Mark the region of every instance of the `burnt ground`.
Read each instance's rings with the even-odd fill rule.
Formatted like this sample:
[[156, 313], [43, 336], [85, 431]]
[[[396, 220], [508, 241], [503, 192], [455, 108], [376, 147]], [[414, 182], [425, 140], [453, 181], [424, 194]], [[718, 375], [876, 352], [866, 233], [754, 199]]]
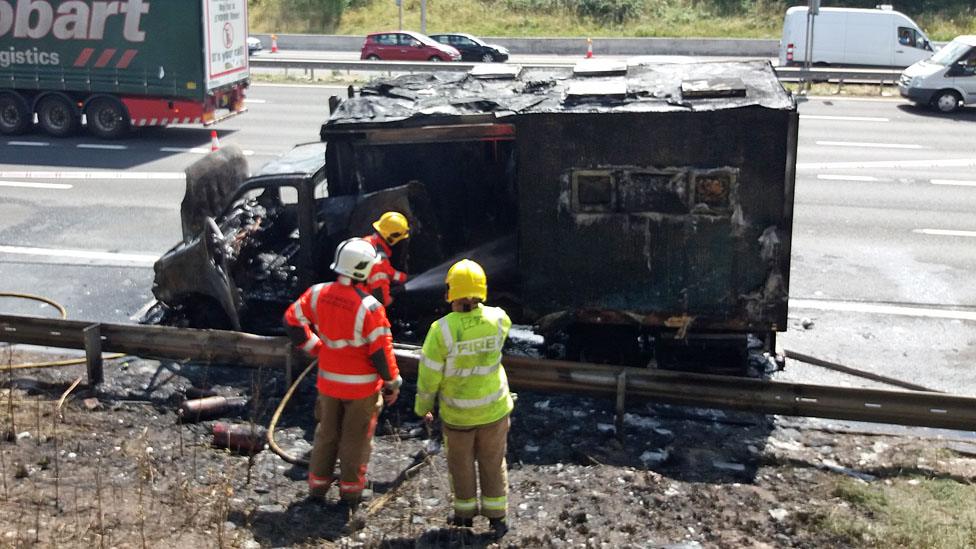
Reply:
[[[585, 397], [520, 392], [514, 415], [509, 447], [511, 532], [498, 542], [488, 538], [486, 520], [478, 518], [471, 533], [446, 526], [450, 503], [444, 455], [424, 456], [428, 435], [411, 412], [413, 397], [408, 386], [397, 405], [383, 412], [370, 466], [372, 507], [359, 531], [349, 527], [337, 505], [306, 500], [305, 468], [289, 464], [267, 449], [249, 457], [212, 447], [211, 421], [182, 422], [175, 411], [189, 388], [207, 387], [223, 395], [249, 395], [252, 405], [221, 421], [267, 423], [284, 390], [281, 374], [132, 358], [106, 363], [106, 382], [95, 394], [79, 389], [69, 396], [57, 421], [57, 400], [84, 367], [0, 372], [0, 546], [199, 547], [600, 547], [795, 547], [880, 546], [887, 540], [837, 525], [839, 515], [846, 521], [878, 519], [878, 509], [852, 496], [854, 487], [910, 487], [928, 479], [970, 485], [976, 476], [976, 461], [965, 445], [942, 437], [837, 432], [811, 421], [630, 402], [622, 433], [615, 432], [612, 401]], [[278, 438], [286, 449], [297, 454], [310, 450], [314, 386], [306, 379], [282, 418]], [[5, 350], [3, 365], [51, 359], [51, 355]], [[419, 462], [416, 475], [400, 484], [393, 483], [401, 472]]]

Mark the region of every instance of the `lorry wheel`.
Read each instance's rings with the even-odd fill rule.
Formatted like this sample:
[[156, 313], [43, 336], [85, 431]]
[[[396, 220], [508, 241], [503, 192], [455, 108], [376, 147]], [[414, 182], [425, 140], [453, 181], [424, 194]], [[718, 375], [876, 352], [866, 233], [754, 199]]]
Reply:
[[8, 93], [0, 95], [0, 133], [7, 135], [13, 135], [22, 133], [29, 128], [32, 122], [32, 115], [29, 106], [24, 98], [18, 94], [14, 93]]
[[938, 111], [945, 113], [951, 113], [957, 109], [961, 100], [958, 94], [952, 90], [942, 90], [933, 96], [932, 104]]
[[92, 100], [86, 108], [86, 115], [88, 130], [94, 135], [103, 139], [115, 139], [121, 136], [129, 130], [129, 119], [122, 104], [114, 98], [103, 97]]
[[46, 133], [56, 137], [66, 137], [76, 132], [80, 124], [80, 120], [73, 105], [65, 97], [58, 95], [50, 95], [41, 100], [37, 109], [39, 123]]

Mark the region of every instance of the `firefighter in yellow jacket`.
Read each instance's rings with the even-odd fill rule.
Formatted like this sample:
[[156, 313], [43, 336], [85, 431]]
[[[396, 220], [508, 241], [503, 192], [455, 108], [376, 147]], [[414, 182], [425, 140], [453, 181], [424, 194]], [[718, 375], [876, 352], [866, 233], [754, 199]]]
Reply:
[[447, 273], [447, 299], [453, 311], [433, 323], [424, 342], [418, 377], [415, 413], [431, 422], [434, 405], [438, 401], [453, 497], [454, 513], [449, 522], [454, 526], [471, 527], [478, 512], [488, 518], [492, 533], [499, 538], [507, 532], [507, 472], [505, 459], [510, 421], [509, 416], [514, 406], [502, 363], [502, 348], [512, 323], [504, 309], [483, 305], [487, 295], [487, 282], [484, 270], [476, 262], [465, 259], [453, 265]]

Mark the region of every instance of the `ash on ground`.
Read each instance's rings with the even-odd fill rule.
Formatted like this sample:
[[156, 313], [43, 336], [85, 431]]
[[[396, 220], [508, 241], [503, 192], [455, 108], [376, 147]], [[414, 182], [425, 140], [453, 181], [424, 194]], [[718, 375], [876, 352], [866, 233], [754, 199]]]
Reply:
[[[879, 539], [833, 527], [839, 509], [845, 517], [869, 516], [873, 510], [852, 504], [838, 489], [851, 483], [893, 487], [931, 477], [973, 484], [976, 466], [969, 444], [942, 437], [898, 436], [831, 431], [823, 422], [668, 406], [630, 399], [622, 422], [615, 421], [613, 401], [588, 397], [520, 392], [513, 417], [508, 451], [511, 531], [499, 541], [489, 538], [486, 519], [478, 518], [472, 531], [449, 527], [450, 493], [444, 458], [421, 423], [412, 413], [413, 392], [408, 382], [397, 404], [381, 414], [369, 469], [371, 497], [351, 524], [338, 506], [334, 487], [326, 503], [307, 499], [306, 468], [289, 464], [268, 449], [249, 455], [212, 447], [213, 421], [267, 424], [286, 387], [281, 372], [237, 369], [130, 358], [106, 363], [106, 383], [95, 392], [73, 391], [58, 414], [57, 401], [84, 367], [0, 372], [0, 546], [243, 547], [588, 547], [811, 547], [876, 545]], [[306, 457], [312, 440], [314, 388], [311, 375], [298, 389], [279, 423], [277, 439], [286, 452]], [[217, 420], [194, 422], [175, 413], [184, 398], [204, 390], [225, 396], [247, 395], [250, 405]], [[4, 365], [52, 358], [6, 349]], [[402, 472], [412, 468], [417, 474], [401, 482]]]

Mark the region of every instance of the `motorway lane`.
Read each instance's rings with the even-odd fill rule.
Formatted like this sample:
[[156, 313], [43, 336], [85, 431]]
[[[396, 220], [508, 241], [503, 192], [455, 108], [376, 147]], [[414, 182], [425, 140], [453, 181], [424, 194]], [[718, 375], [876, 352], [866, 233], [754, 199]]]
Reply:
[[[976, 156], [966, 140], [976, 119], [969, 111], [950, 117], [937, 117], [897, 100], [863, 101], [839, 99], [814, 99], [802, 102], [791, 283], [792, 295], [799, 298], [955, 305], [976, 303], [972, 284], [964, 283], [974, 266], [971, 238], [916, 232], [927, 230], [976, 230], [976, 224], [968, 214], [976, 204], [976, 187], [931, 184], [932, 179], [963, 181], [974, 176], [965, 161]], [[73, 180], [53, 177], [14, 178], [15, 183], [72, 184], [71, 190], [0, 186], [0, 245], [55, 249], [49, 257], [0, 252], [0, 291], [53, 291], [73, 309], [89, 311], [97, 321], [122, 321], [147, 299], [152, 274], [147, 262], [134, 264], [117, 253], [158, 256], [180, 238], [178, 210], [183, 186], [179, 179], [170, 179], [200, 155], [160, 150], [209, 146], [209, 129], [175, 126], [117, 142], [124, 150], [84, 149], [77, 145], [99, 143], [84, 137], [58, 141], [35, 135], [15, 141], [48, 141], [46, 148], [18, 145], [0, 147], [0, 182], [16, 171], [58, 170], [64, 174], [86, 173], [97, 167], [113, 169], [120, 179]], [[255, 167], [299, 142], [316, 140], [319, 126], [327, 114], [327, 96], [344, 91], [311, 86], [256, 85], [249, 96], [251, 112], [218, 125], [222, 143], [235, 143], [253, 154], [248, 158]], [[105, 258], [64, 258], [55, 251], [60, 249], [110, 252]], [[896, 163], [907, 159], [928, 166], [907, 169], [883, 165], [850, 167], [865, 162]], [[92, 280], [88, 295], [71, 293], [72, 280]], [[916, 149], [867, 147], [863, 144], [922, 146]], [[963, 159], [963, 166], [947, 165], [947, 161]], [[848, 145], [823, 144], [832, 141]]]
[[953, 116], [933, 116], [929, 111], [898, 101], [836, 100], [812, 100], [801, 105], [801, 129], [799, 141], [791, 283], [791, 295], [827, 299], [970, 306], [976, 305], [976, 285], [971, 283], [971, 273], [976, 267], [976, 222], [971, 213], [976, 210], [976, 148], [972, 137], [976, 126], [976, 112], [968, 110]]
[[[182, 171], [210, 150], [210, 129], [186, 125], [142, 130], [128, 138], [106, 143], [83, 134], [69, 139], [52, 139], [41, 133], [0, 140], [0, 291], [49, 295], [67, 307], [71, 317], [110, 322], [125, 322], [151, 298], [153, 260], [181, 239], [179, 210], [185, 187]], [[249, 90], [249, 112], [216, 125], [222, 147], [232, 143], [245, 150], [252, 171], [301, 142], [317, 141], [320, 124], [328, 117], [328, 96], [346, 91], [342, 88], [315, 86], [269, 86], [257, 84]], [[37, 314], [46, 308], [31, 302], [0, 298], [0, 313]]]

